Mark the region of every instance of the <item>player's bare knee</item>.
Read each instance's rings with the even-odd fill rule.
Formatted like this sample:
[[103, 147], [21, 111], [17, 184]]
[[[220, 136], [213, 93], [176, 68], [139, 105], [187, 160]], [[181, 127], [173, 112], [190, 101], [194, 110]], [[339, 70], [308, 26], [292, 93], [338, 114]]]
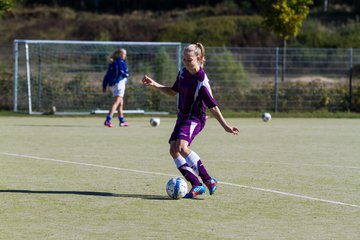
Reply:
[[186, 155], [187, 154], [189, 150], [187, 146], [188, 145], [182, 144], [177, 144], [176, 148], [177, 152], [178, 152], [182, 155]]
[[170, 155], [174, 157], [175, 156], [179, 153], [177, 150], [176, 145], [175, 144], [171, 144], [170, 147], [169, 151]]

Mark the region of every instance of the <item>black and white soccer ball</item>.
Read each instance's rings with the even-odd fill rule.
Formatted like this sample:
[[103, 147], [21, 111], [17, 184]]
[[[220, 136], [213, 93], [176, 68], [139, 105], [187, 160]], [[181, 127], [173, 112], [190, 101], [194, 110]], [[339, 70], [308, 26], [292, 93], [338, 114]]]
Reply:
[[265, 112], [262, 114], [262, 118], [264, 122], [267, 122], [271, 120], [271, 118], [272, 118], [270, 113]]
[[156, 117], [151, 117], [150, 120], [150, 125], [154, 127], [156, 127], [160, 125], [160, 118]]
[[169, 180], [166, 185], [166, 191], [169, 197], [173, 199], [178, 199], [182, 198], [186, 195], [188, 188], [186, 181], [179, 177], [174, 177]]

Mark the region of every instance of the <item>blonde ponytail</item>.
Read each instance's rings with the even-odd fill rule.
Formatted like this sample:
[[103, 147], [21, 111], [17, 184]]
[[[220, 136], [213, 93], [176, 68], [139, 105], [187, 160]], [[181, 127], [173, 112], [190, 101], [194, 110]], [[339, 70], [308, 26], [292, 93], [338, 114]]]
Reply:
[[205, 51], [204, 47], [202, 43], [198, 42], [197, 44], [196, 42], [196, 45], [200, 51], [199, 55], [201, 58], [201, 67], [203, 67], [206, 60], [205, 57]]
[[109, 59], [111, 61], [109, 62], [113, 62], [117, 57], [120, 57], [121, 53], [126, 53], [126, 50], [123, 48], [119, 48], [115, 50], [112, 54]]

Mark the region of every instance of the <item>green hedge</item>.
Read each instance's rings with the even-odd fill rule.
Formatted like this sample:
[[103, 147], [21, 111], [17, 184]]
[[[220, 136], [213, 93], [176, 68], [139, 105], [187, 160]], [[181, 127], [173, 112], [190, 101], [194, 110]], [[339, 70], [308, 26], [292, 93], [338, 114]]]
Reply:
[[[348, 89], [348, 84], [342, 84], [330, 85], [315, 81], [308, 83], [303, 83], [299, 82], [295, 83], [290, 82], [280, 83], [278, 87], [278, 111], [317, 111], [321, 110], [330, 111], [347, 111], [360, 112], [360, 82], [353, 84], [352, 93], [351, 109], [350, 109]], [[275, 87], [273, 83], [265, 84], [255, 88], [249, 89], [222, 87], [216, 87], [214, 90], [214, 94], [221, 108], [236, 111], [243, 110], [247, 111], [270, 110], [274, 110], [275, 106]]]
[[[352, 89], [352, 103], [350, 108], [348, 90], [348, 84], [328, 84], [315, 81], [309, 83], [295, 82], [291, 82], [279, 83], [278, 90], [278, 111], [282, 112], [293, 111], [346, 111], [360, 112], [360, 82], [354, 82]], [[86, 80], [84, 75], [80, 75], [75, 78], [64, 85], [56, 84], [45, 79], [42, 84], [42, 92], [41, 97], [43, 100], [41, 105], [37, 102], [38, 96], [38, 88], [36, 81], [32, 81], [33, 96], [33, 111], [48, 111], [51, 106], [55, 105], [59, 111], [67, 110], [70, 108], [74, 110], [86, 111], [97, 109], [107, 109], [111, 106], [112, 98], [110, 92], [102, 94], [100, 85], [95, 85], [90, 83]], [[252, 88], [239, 86], [213, 85], [213, 94], [222, 110], [245, 111], [274, 110], [275, 99], [275, 95], [274, 91], [275, 87], [273, 83], [266, 83]], [[159, 92], [146, 87], [138, 83], [132, 83], [130, 82], [127, 87], [125, 101], [126, 109], [135, 109], [139, 108], [148, 111], [161, 111], [176, 112], [176, 98], [168, 97]], [[26, 84], [19, 85], [21, 99], [19, 107], [25, 110], [27, 109], [26, 90]], [[2, 109], [8, 109], [13, 106], [9, 106]]]

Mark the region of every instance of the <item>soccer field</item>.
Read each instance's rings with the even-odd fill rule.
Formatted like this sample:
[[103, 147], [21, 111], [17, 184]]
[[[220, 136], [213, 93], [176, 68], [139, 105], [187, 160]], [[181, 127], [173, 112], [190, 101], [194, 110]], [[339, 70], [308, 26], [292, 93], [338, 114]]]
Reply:
[[45, 117], [0, 117], [0, 239], [308, 239], [360, 239], [360, 119], [274, 119], [266, 124], [260, 119], [226, 119], [230, 124], [240, 129], [239, 136], [234, 136], [225, 132], [215, 119], [210, 118], [204, 130], [195, 140], [191, 146], [201, 157], [210, 174], [219, 180], [219, 187], [215, 195], [211, 196], [207, 193], [197, 199], [171, 200], [166, 194], [165, 185], [169, 178], [180, 175], [169, 154], [169, 146], [167, 142], [175, 122], [175, 118], [162, 118], [160, 127], [151, 127], [147, 118], [128, 118], [130, 128], [107, 128], [103, 126], [103, 118]]

